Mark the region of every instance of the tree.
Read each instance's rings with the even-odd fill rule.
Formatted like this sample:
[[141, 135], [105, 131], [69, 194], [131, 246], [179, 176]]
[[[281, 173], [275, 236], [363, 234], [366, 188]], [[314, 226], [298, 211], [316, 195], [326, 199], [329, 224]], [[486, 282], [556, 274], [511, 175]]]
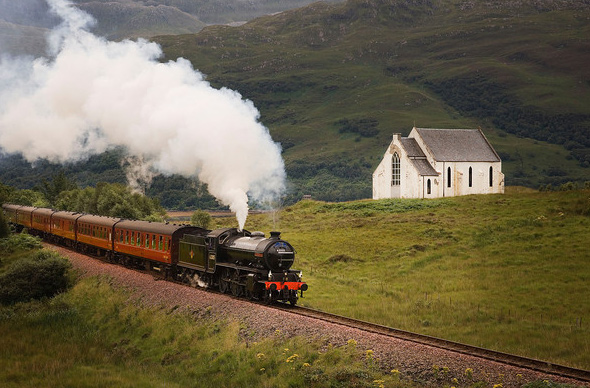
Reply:
[[66, 191], [77, 189], [77, 186], [75, 182], [66, 177], [65, 172], [64, 174], [63, 170], [58, 173], [52, 176], [52, 181], [44, 180], [38, 188], [39, 191], [44, 194], [45, 198], [49, 201], [50, 206], [55, 206], [58, 197], [61, 192]]
[[10, 233], [10, 230], [7, 223], [2, 210], [0, 210], [0, 239], [8, 237]]
[[199, 227], [206, 229], [208, 229], [209, 225], [211, 221], [211, 216], [206, 212], [200, 209], [194, 212], [191, 217], [191, 225]]
[[4, 203], [9, 202], [10, 197], [11, 197], [15, 190], [13, 187], [0, 183], [0, 203]]

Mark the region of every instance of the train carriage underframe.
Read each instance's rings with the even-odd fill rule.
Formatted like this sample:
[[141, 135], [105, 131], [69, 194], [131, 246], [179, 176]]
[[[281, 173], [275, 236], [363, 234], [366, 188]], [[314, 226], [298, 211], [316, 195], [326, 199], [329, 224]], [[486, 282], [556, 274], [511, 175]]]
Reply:
[[83, 252], [95, 256], [102, 257], [113, 263], [122, 265], [128, 268], [151, 272], [165, 279], [171, 279], [195, 287], [210, 289], [218, 288], [219, 292], [237, 297], [246, 297], [252, 300], [260, 300], [270, 303], [281, 301], [288, 302], [292, 305], [296, 305], [300, 294], [307, 290], [307, 285], [304, 283], [299, 294], [299, 284], [295, 282], [288, 282], [289, 278], [294, 277], [295, 271], [289, 271], [271, 274], [272, 281], [264, 281], [269, 275], [267, 271], [236, 266], [229, 264], [218, 265], [219, 269], [214, 273], [205, 273], [196, 269], [150, 260], [142, 257], [126, 255], [111, 251], [105, 251], [99, 248], [87, 246], [89, 248], [98, 249], [98, 255], [91, 252]]

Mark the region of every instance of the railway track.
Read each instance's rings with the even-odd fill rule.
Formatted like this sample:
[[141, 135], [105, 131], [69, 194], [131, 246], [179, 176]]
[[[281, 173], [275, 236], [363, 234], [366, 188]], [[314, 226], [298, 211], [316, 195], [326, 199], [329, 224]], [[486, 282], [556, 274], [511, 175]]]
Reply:
[[[268, 305], [267, 303], [224, 294], [225, 295], [249, 303], [260, 304], [289, 313], [316, 319], [357, 329], [367, 332], [386, 336], [446, 350], [521, 368], [570, 379], [590, 384], [590, 371], [561, 365], [553, 363], [492, 350], [434, 337], [411, 332], [321, 311], [310, 308], [279, 303]], [[162, 275], [148, 270], [135, 270], [164, 280]], [[196, 288], [218, 294], [223, 294], [216, 289]], [[89, 257], [109, 263], [104, 258], [83, 254]], [[169, 281], [191, 287], [189, 284], [168, 279]]]
[[505, 353], [434, 337], [415, 333], [368, 322], [362, 321], [309, 308], [301, 307], [282, 306], [277, 304], [274, 307], [291, 313], [342, 325], [372, 333], [383, 335], [420, 344], [434, 347], [505, 364], [548, 374], [572, 379], [587, 383], [590, 382], [590, 371], [565, 366], [548, 362]]

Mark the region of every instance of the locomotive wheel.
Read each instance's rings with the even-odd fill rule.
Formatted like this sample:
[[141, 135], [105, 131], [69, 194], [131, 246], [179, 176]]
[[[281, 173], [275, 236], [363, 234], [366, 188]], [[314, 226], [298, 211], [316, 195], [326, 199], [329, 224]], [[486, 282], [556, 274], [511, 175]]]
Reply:
[[235, 271], [231, 279], [230, 287], [232, 295], [238, 297], [240, 297], [243, 293], [244, 289], [243, 288], [239, 283], [239, 271]]
[[223, 270], [220, 275], [219, 281], [218, 283], [219, 287], [219, 291], [222, 293], [227, 293], [229, 289], [230, 284], [229, 281], [229, 274], [227, 270]]
[[229, 287], [229, 285], [227, 281], [222, 278], [220, 278], [219, 281], [219, 290], [221, 293], [225, 293], [228, 291]]

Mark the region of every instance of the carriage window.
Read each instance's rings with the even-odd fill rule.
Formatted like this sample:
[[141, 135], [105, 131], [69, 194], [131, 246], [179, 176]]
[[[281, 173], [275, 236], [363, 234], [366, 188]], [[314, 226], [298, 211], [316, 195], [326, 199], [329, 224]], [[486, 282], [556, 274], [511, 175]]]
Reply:
[[156, 236], [154, 235], [152, 235], [152, 249], [156, 249]]
[[165, 239], [164, 244], [164, 250], [167, 251], [169, 250], [169, 239]]
[[139, 232], [137, 234], [136, 244], [137, 246], [141, 246], [141, 236]]
[[163, 249], [163, 237], [161, 236], [159, 236], [159, 245], [158, 249], [161, 250]]

